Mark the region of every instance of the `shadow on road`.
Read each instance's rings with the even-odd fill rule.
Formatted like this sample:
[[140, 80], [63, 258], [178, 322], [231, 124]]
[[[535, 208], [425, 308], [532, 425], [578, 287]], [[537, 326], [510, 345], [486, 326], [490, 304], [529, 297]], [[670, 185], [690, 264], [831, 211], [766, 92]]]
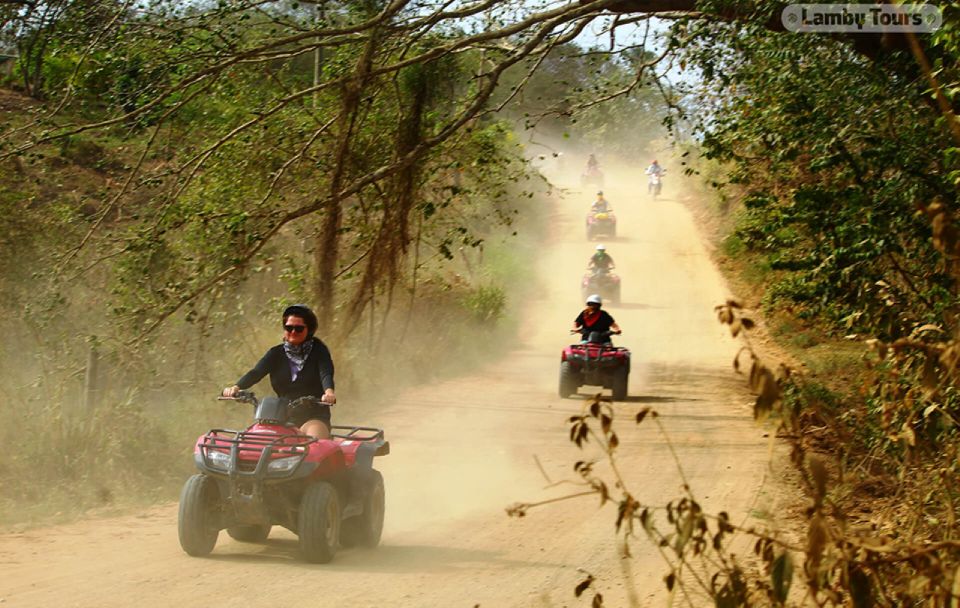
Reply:
[[697, 398], [648, 395], [638, 395], [634, 396], [627, 396], [627, 398], [621, 401], [629, 403], [642, 403], [646, 404], [653, 403], [672, 403], [689, 402], [704, 401], [703, 399]]
[[[619, 400], [615, 400], [613, 404], [622, 403], [641, 403], [645, 404], [656, 403], [683, 403], [705, 401], [702, 398], [688, 397], [658, 396], [656, 395], [628, 395], [625, 399]], [[580, 398], [584, 401], [590, 401], [596, 397], [597, 393], [586, 394], [577, 392], [571, 399]], [[604, 399], [608, 400], [612, 398], [608, 392], [599, 395]]]
[[261, 544], [235, 544], [232, 548], [243, 547], [243, 552], [219, 553], [215, 552], [206, 559], [218, 561], [238, 563], [284, 564], [284, 566], [311, 570], [407, 573], [426, 572], [435, 573], [461, 571], [465, 568], [481, 565], [488, 567], [492, 566], [507, 569], [522, 567], [560, 568], [562, 564], [547, 561], [535, 562], [499, 558], [501, 552], [465, 548], [424, 545], [400, 545], [384, 544], [374, 549], [353, 548], [339, 550], [332, 562], [325, 564], [313, 564], [302, 561], [299, 554], [298, 541], [293, 538], [272, 538]]

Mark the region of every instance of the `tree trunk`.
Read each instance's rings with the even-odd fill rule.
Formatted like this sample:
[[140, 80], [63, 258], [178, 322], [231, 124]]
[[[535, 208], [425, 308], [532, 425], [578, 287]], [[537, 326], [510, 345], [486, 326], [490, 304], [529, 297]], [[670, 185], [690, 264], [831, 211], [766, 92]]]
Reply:
[[317, 281], [315, 285], [315, 294], [319, 325], [318, 333], [322, 335], [329, 334], [334, 321], [335, 303], [335, 281], [339, 256], [339, 234], [342, 224], [341, 191], [344, 179], [352, 132], [355, 124], [362, 92], [371, 68], [373, 56], [377, 45], [377, 36], [372, 34], [364, 52], [358, 61], [353, 80], [346, 85], [342, 92], [341, 113], [337, 130], [338, 142], [333, 170], [331, 174], [328, 199], [322, 210], [322, 223], [315, 252], [315, 260], [317, 271]]
[[[389, 199], [384, 206], [383, 216], [362, 276], [349, 305], [350, 317], [342, 326], [341, 338], [345, 338], [355, 330], [365, 307], [371, 302], [379, 283], [386, 279], [388, 290], [392, 290], [399, 273], [400, 263], [407, 251], [412, 239], [409, 228], [410, 214], [416, 203], [422, 162], [418, 159], [400, 170], [392, 180], [388, 191]], [[423, 119], [428, 106], [430, 79], [426, 73], [421, 72], [418, 77], [410, 79], [407, 90], [406, 111], [400, 116], [396, 149], [397, 158], [404, 158], [416, 149], [423, 137]], [[408, 69], [423, 70], [422, 66]]]

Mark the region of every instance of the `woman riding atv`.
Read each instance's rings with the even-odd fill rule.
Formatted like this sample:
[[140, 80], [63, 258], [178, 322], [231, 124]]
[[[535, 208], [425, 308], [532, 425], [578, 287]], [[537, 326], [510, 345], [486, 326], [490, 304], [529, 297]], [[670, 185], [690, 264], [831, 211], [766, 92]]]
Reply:
[[323, 439], [328, 439], [331, 422], [330, 406], [336, 403], [334, 388], [334, 367], [330, 351], [322, 341], [314, 336], [318, 326], [317, 317], [308, 306], [296, 304], [286, 308], [282, 313], [283, 343], [271, 348], [252, 369], [245, 374], [232, 386], [223, 389], [222, 394], [226, 397], [235, 397], [238, 391], [248, 389], [269, 373], [271, 386], [278, 397], [293, 400], [305, 397], [314, 397], [315, 401], [300, 406], [292, 413], [291, 422], [300, 427], [301, 433]]
[[620, 335], [621, 329], [610, 314], [601, 309], [602, 305], [602, 297], [595, 294], [589, 296], [586, 301], [586, 308], [576, 317], [571, 333], [580, 333], [585, 343], [589, 335], [595, 332], [600, 332], [604, 337], [601, 343], [610, 343], [609, 332]]

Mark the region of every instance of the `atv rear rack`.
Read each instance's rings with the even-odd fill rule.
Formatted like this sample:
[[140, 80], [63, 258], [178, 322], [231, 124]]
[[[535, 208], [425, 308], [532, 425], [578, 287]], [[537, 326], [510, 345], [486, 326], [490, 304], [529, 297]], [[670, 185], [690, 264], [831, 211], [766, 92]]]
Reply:
[[331, 426], [331, 437], [345, 440], [346, 441], [369, 442], [376, 445], [375, 456], [389, 455], [390, 451], [390, 443], [384, 439], [384, 430], [372, 427], [350, 426]]
[[331, 427], [331, 433], [332, 437], [357, 441], [375, 441], [384, 437], [384, 433], [382, 429], [372, 427], [350, 426], [341, 426], [335, 425]]

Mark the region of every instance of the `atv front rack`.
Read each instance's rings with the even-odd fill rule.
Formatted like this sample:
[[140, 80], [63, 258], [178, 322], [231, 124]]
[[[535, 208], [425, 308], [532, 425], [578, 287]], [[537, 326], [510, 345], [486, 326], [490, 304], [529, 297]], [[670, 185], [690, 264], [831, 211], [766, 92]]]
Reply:
[[[206, 464], [210, 461], [208, 454], [212, 451], [224, 452], [226, 449], [230, 455], [230, 462], [235, 464], [222, 472], [235, 476], [245, 476], [260, 477], [265, 473], [270, 462], [276, 457], [286, 457], [299, 456], [301, 461], [307, 455], [309, 445], [316, 442], [318, 438], [304, 434], [290, 435], [253, 431], [240, 431], [228, 429], [211, 429], [198, 443], [200, 454]], [[275, 478], [282, 478], [292, 476], [298, 467], [291, 467], [286, 475], [270, 475]], [[242, 457], [243, 453], [260, 455], [255, 459]]]
[[569, 345], [572, 350], [587, 350], [589, 348], [594, 350], [598, 350], [602, 353], [625, 351], [629, 350], [628, 348], [616, 346], [610, 343], [603, 344], [599, 343], [588, 343], [580, 342]]
[[[240, 477], [264, 478], [272, 460], [279, 458], [299, 457], [299, 462], [284, 473], [272, 471], [268, 478], [282, 479], [292, 476], [308, 453], [310, 445], [323, 440], [306, 434], [278, 435], [274, 433], [225, 429], [213, 429], [204, 435], [197, 445], [201, 459], [207, 466], [233, 478]], [[339, 439], [342, 443], [355, 442], [362, 445], [369, 458], [390, 454], [390, 444], [384, 438], [384, 430], [372, 427], [350, 426], [332, 426], [330, 439]], [[214, 452], [229, 453], [230, 466], [225, 467], [212, 467], [209, 453]]]
[[629, 352], [628, 348], [615, 346], [611, 344], [581, 343], [570, 345], [570, 354], [566, 355], [566, 360], [585, 366], [589, 369], [615, 367], [621, 365], [621, 361]]
[[[211, 429], [203, 438], [201, 447], [227, 447], [223, 446], [210, 445], [209, 441], [217, 441], [227, 443], [231, 445], [237, 445], [239, 450], [246, 451], [262, 451], [268, 448], [272, 449], [278, 444], [282, 444], [282, 448], [292, 448], [287, 450], [282, 449], [277, 452], [299, 453], [300, 451], [293, 448], [305, 447], [319, 439], [305, 434], [290, 434], [278, 435], [277, 433], [257, 431], [240, 431], [228, 429]], [[240, 447], [241, 442], [253, 444], [253, 447]]]

